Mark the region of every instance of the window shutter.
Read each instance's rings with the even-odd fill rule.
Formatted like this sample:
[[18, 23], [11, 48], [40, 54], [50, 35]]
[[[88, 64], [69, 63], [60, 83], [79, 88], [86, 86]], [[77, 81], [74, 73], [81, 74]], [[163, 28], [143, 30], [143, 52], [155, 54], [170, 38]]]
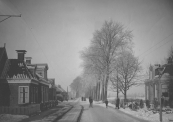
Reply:
[[20, 87], [18, 87], [18, 104], [20, 104]]
[[29, 103], [29, 87], [25, 87], [25, 103]]

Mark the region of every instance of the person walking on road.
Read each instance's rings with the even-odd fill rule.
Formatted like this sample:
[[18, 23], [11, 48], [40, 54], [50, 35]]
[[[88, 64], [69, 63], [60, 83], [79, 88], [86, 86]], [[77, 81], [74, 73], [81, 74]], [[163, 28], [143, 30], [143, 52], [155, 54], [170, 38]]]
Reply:
[[108, 106], [108, 100], [106, 98], [105, 105], [106, 103], [106, 109]]
[[92, 102], [93, 104], [93, 100], [91, 96], [90, 95], [89, 100], [90, 106], [88, 107], [93, 107]]
[[121, 99], [117, 98], [116, 107], [117, 108], [119, 109], [119, 104], [120, 100]]

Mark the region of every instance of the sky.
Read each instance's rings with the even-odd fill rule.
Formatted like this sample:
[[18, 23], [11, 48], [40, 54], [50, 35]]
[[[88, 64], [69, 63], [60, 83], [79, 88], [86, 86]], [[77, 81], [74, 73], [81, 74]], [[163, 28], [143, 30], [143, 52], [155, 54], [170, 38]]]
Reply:
[[[173, 0], [0, 0], [0, 15], [23, 15], [20, 17], [16, 17], [10, 18], [0, 23], [0, 47], [3, 47], [4, 43], [6, 43], [7, 54], [9, 58], [17, 58], [16, 50], [27, 50], [26, 57], [32, 57], [32, 63], [47, 63], [49, 68], [48, 73], [48, 78], [55, 78], [56, 84], [60, 84], [65, 90], [76, 77], [82, 73], [80, 54], [80, 51], [89, 46], [91, 40], [95, 31], [100, 29], [105, 21], [114, 20], [112, 21], [122, 23], [126, 29], [132, 30], [135, 56], [138, 56], [145, 71], [150, 64], [162, 63], [167, 56], [170, 48], [173, 44]], [[135, 88], [131, 88], [131, 92], [135, 93], [136, 92]], [[1, 21], [5, 17], [0, 17]], [[138, 91], [141, 91], [139, 87]]]

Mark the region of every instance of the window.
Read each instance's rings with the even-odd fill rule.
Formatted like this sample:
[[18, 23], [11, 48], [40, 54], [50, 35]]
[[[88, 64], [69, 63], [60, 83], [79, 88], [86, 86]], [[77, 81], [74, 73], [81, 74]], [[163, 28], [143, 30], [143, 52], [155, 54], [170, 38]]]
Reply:
[[162, 86], [162, 94], [164, 97], [168, 97], [169, 96], [168, 93], [168, 85], [164, 84]]
[[34, 92], [33, 97], [33, 103], [35, 103], [35, 95], [36, 97], [35, 91], [35, 87], [33, 87], [33, 94]]
[[35, 94], [36, 98], [36, 104], [38, 101], [38, 88], [36, 86], [36, 94], [35, 92], [36, 96]]
[[19, 96], [18, 94], [19, 98], [18, 103], [21, 104], [29, 103], [29, 86], [19, 86]]
[[36, 98], [37, 94], [36, 91], [36, 87], [33, 87], [32, 85], [31, 90], [31, 103], [36, 103]]
[[146, 95], [147, 101], [149, 98], [149, 88], [150, 87], [146, 86]]
[[41, 86], [41, 91], [42, 97], [41, 100], [43, 104], [43, 86]]
[[46, 86], [46, 100], [48, 103], [48, 88]]
[[31, 97], [31, 103], [33, 103], [33, 87], [31, 87], [31, 94], [30, 92], [31, 96], [30, 99]]
[[162, 89], [167, 89], [168, 87], [168, 85], [164, 84], [162, 85]]
[[159, 98], [158, 97], [157, 91], [158, 93], [157, 88], [157, 86], [156, 83], [154, 88], [155, 90], [155, 98]]

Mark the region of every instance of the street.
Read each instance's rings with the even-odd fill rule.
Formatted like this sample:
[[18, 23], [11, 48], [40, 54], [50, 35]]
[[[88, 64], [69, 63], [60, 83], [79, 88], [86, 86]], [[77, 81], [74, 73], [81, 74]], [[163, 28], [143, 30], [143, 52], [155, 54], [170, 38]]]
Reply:
[[126, 114], [116, 109], [110, 107], [106, 108], [98, 105], [99, 104], [93, 104], [93, 108], [89, 108], [89, 102], [87, 101], [85, 102], [81, 102], [80, 104], [84, 106], [84, 110], [82, 115], [81, 120], [80, 122], [148, 122], [145, 120], [143, 120]]
[[78, 100], [80, 101], [72, 102], [70, 103], [75, 105], [74, 106], [72, 110], [71, 110], [66, 114], [59, 120], [56, 122], [77, 122], [78, 120], [78, 118], [81, 111], [81, 107], [79, 106], [83, 106], [84, 108], [80, 119], [79, 120], [81, 122], [148, 122], [148, 121], [140, 119], [135, 117], [122, 112], [109, 106], [108, 108], [103, 107], [98, 104], [93, 104], [93, 108], [89, 108], [89, 104], [88, 100], [86, 101], [82, 101]]

